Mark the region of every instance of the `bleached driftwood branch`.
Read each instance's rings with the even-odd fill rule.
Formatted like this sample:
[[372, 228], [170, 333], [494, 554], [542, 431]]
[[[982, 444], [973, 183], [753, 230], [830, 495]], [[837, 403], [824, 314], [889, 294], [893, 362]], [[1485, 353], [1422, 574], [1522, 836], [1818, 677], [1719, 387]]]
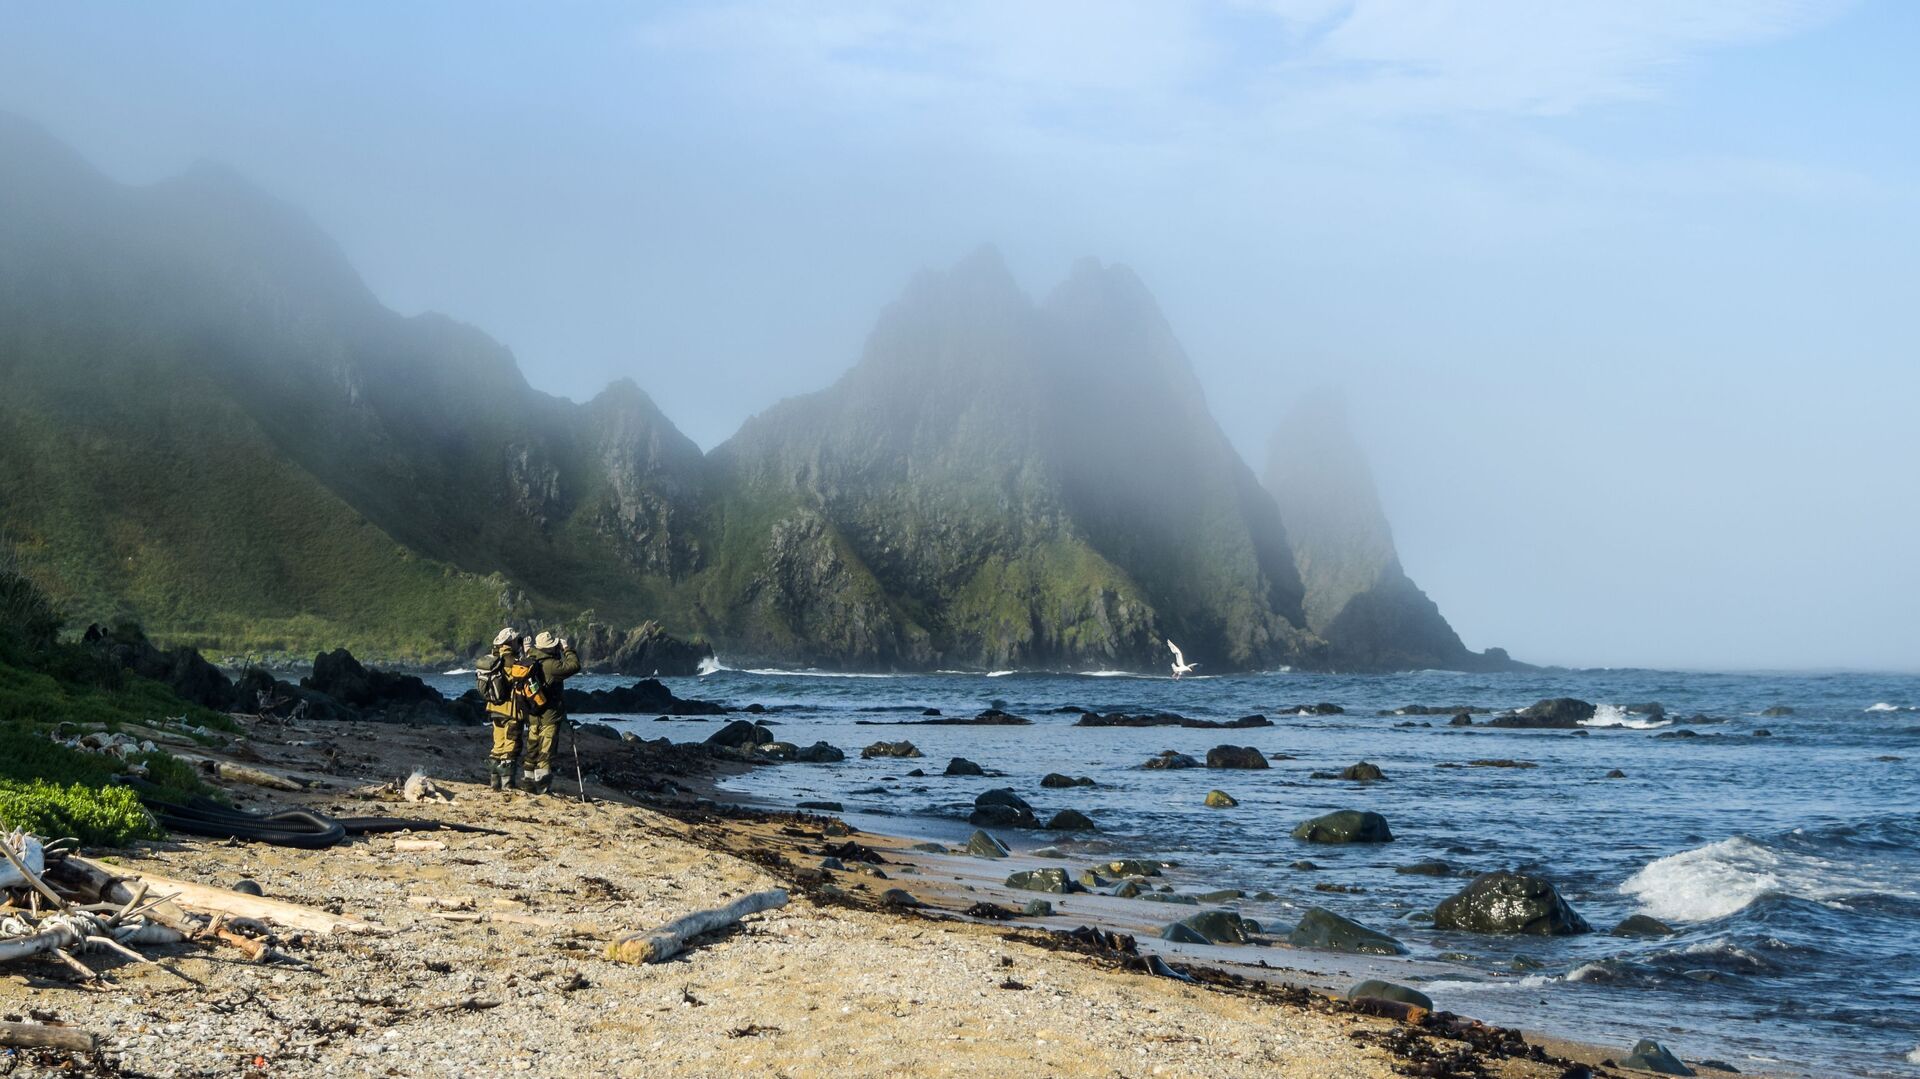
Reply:
[[608, 945], [607, 958], [617, 961], [633, 963], [655, 963], [670, 958], [685, 949], [690, 938], [737, 923], [748, 915], [786, 905], [790, 896], [784, 889], [774, 889], [744, 896], [725, 906], [692, 913], [657, 929], [626, 935]]

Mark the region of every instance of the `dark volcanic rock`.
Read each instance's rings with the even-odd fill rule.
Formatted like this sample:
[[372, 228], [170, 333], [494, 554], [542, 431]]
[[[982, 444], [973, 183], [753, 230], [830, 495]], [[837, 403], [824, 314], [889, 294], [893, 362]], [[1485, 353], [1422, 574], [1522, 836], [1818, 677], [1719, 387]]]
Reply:
[[1188, 756], [1172, 750], [1165, 750], [1144, 763], [1142, 767], [1146, 769], [1182, 769], [1200, 767], [1199, 762]]
[[1080, 831], [1085, 832], [1098, 831], [1097, 825], [1086, 815], [1076, 810], [1068, 809], [1060, 811], [1045, 823], [1045, 829], [1055, 831]]
[[1675, 932], [1674, 928], [1659, 920], [1648, 915], [1636, 914], [1630, 916], [1614, 926], [1610, 931], [1610, 935], [1620, 937], [1661, 937], [1672, 936]]
[[[1188, 943], [1239, 944], [1249, 941], [1249, 929], [1239, 914], [1230, 911], [1210, 910], [1193, 915], [1167, 927], [1170, 931], [1176, 926], [1183, 927], [1198, 936], [1199, 940]], [[1177, 940], [1163, 931], [1162, 939]]]
[[794, 759], [799, 762], [808, 763], [837, 763], [845, 760], [845, 752], [823, 741], [818, 741], [810, 746], [799, 749], [796, 753]]
[[717, 702], [678, 698], [656, 679], [647, 678], [627, 686], [588, 691], [564, 689], [566, 709], [573, 714], [605, 713], [610, 714], [702, 715], [722, 715], [727, 710]]
[[1473, 726], [1473, 720], [1469, 713], [1462, 712], [1454, 714], [1449, 722], [1449, 726], [1458, 727]]
[[1429, 859], [1395, 868], [1396, 874], [1443, 877], [1451, 875], [1453, 871], [1449, 864], [1441, 860]]
[[1598, 709], [1592, 703], [1572, 698], [1555, 698], [1541, 700], [1513, 714], [1496, 716], [1487, 721], [1488, 726], [1512, 729], [1576, 729], [1584, 721], [1592, 718]]
[[1194, 729], [1242, 729], [1273, 726], [1272, 721], [1263, 715], [1252, 715], [1229, 721], [1198, 720], [1172, 713], [1127, 714], [1122, 713], [1102, 714], [1085, 711], [1073, 725], [1087, 727], [1145, 727], [1172, 726]]
[[1086, 890], [1069, 878], [1066, 870], [1059, 868], [1045, 868], [1017, 872], [1009, 876], [1004, 883], [1011, 888], [1060, 894], [1065, 894]]
[[478, 721], [480, 717], [473, 695], [450, 701], [418, 677], [364, 668], [345, 648], [317, 655], [311, 674], [302, 680], [301, 687], [359, 711], [363, 718], [396, 722], [453, 724]]
[[1029, 725], [1032, 720], [993, 707], [973, 717], [944, 717], [938, 710], [929, 709], [922, 713], [936, 718], [893, 721], [884, 722], [865, 720], [858, 721], [862, 725], [924, 725], [937, 726], [960, 725], [1003, 726]]
[[976, 830], [970, 837], [965, 846], [966, 852], [977, 857], [999, 859], [1008, 857], [1010, 852], [1007, 846], [984, 830]]
[[1776, 705], [1763, 710], [1760, 714], [1764, 717], [1773, 718], [1786, 717], [1795, 715], [1795, 711], [1792, 707], [1781, 705]]
[[1372, 999], [1386, 1000], [1413, 1005], [1430, 1011], [1434, 1010], [1434, 1004], [1429, 996], [1413, 988], [1377, 979], [1369, 979], [1352, 986], [1345, 995], [1347, 1000]]
[[1194, 944], [1206, 944], [1211, 943], [1203, 934], [1182, 922], [1173, 922], [1164, 927], [1160, 934], [1160, 938], [1173, 943]]
[[861, 753], [862, 759], [883, 758], [914, 758], [924, 756], [910, 741], [886, 742], [882, 741], [874, 743], [864, 748]]
[[575, 634], [575, 642], [584, 668], [590, 671], [661, 677], [685, 677], [699, 674], [702, 666], [715, 657], [711, 646], [703, 642], [681, 640], [662, 630], [658, 623], [650, 621], [624, 632], [595, 622]]
[[1622, 779], [1627, 778], [1627, 774], [1622, 770], [1616, 768], [1607, 772], [1603, 778], [1610, 779]]
[[1040, 787], [1053, 789], [1079, 787], [1090, 787], [1096, 785], [1090, 777], [1071, 777], [1058, 773], [1049, 773], [1040, 780]]
[[1339, 778], [1346, 780], [1361, 781], [1374, 781], [1383, 780], [1387, 778], [1384, 772], [1376, 765], [1363, 761], [1346, 768], [1340, 773]]
[[1206, 756], [1206, 767], [1211, 768], [1236, 769], [1268, 769], [1270, 766], [1264, 755], [1255, 747], [1249, 747], [1222, 745], [1209, 750]]
[[1471, 715], [1488, 713], [1492, 709], [1475, 705], [1453, 705], [1439, 706], [1415, 704], [1380, 713], [1384, 715], [1403, 716]]
[[1670, 1075], [1692, 1076], [1697, 1073], [1654, 1039], [1641, 1039], [1633, 1048], [1632, 1052], [1620, 1061], [1621, 1066]]
[[1319, 703], [1295, 705], [1280, 709], [1283, 714], [1320, 716], [1345, 715], [1345, 709], [1340, 705], [1324, 702]]
[[1315, 907], [1307, 911], [1286, 938], [1289, 945], [1296, 947], [1356, 954], [1391, 955], [1406, 954], [1407, 948], [1395, 939], [1323, 908]]
[[1570, 935], [1591, 932], [1591, 926], [1565, 902], [1551, 883], [1543, 878], [1507, 871], [1482, 874], [1461, 891], [1443, 902], [1434, 912], [1435, 928], [1484, 933], [1541, 935]]
[[1386, 818], [1377, 813], [1368, 811], [1342, 810], [1311, 819], [1297, 826], [1291, 833], [1294, 839], [1317, 843], [1372, 843], [1392, 841], [1393, 837]]
[[1039, 828], [1040, 824], [1031, 806], [1007, 788], [996, 788], [976, 796], [974, 811], [969, 816], [969, 823], [990, 827], [1004, 827]]
[[1231, 808], [1239, 805], [1238, 801], [1229, 794], [1221, 790], [1216, 789], [1208, 792], [1203, 803], [1209, 808]]
[[943, 774], [950, 776], [981, 776], [986, 775], [984, 769], [976, 763], [961, 757], [955, 757], [950, 761]]
[[706, 745], [738, 749], [749, 749], [753, 747], [774, 742], [775, 737], [772, 731], [760, 723], [743, 720], [736, 720], [728, 723], [705, 740]]

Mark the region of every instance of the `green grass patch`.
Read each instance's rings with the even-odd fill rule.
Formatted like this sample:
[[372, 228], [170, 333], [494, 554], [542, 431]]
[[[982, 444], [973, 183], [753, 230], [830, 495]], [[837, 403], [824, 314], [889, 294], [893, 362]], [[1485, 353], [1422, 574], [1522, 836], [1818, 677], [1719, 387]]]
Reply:
[[165, 833], [130, 788], [118, 786], [97, 787], [78, 782], [64, 785], [43, 780], [0, 780], [0, 822], [10, 828], [20, 828], [44, 838], [75, 837], [88, 846], [122, 846], [135, 840], [162, 838]]

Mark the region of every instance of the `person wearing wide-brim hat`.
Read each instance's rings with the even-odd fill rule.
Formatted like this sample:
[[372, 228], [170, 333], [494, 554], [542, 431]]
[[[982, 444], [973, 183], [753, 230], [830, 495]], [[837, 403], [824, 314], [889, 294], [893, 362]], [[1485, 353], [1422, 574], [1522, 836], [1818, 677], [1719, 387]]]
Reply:
[[527, 725], [520, 788], [532, 794], [548, 794], [552, 784], [551, 759], [559, 726], [564, 720], [564, 680], [582, 670], [579, 658], [571, 643], [550, 631], [542, 631], [534, 637], [533, 646], [524, 657], [531, 670], [522, 692], [527, 712]]
[[508, 626], [497, 633], [489, 653], [476, 661], [476, 676], [486, 715], [492, 726], [492, 739], [488, 763], [489, 783], [494, 790], [512, 790], [526, 724], [527, 713], [523, 697], [515, 691], [516, 685], [528, 673], [522, 654], [522, 638], [518, 630]]

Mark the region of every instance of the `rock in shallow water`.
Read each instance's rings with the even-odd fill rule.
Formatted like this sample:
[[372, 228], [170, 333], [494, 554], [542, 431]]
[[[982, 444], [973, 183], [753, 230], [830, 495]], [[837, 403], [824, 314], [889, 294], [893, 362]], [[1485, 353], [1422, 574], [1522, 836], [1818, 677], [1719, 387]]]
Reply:
[[1427, 859], [1408, 865], [1400, 866], [1395, 868], [1396, 874], [1431, 876], [1439, 877], [1452, 875], [1452, 867], [1446, 862], [1435, 859]]
[[956, 757], [951, 759], [944, 772], [947, 776], [984, 776], [985, 772], [981, 765], [962, 757]]
[[911, 758], [924, 756], [910, 741], [887, 742], [881, 741], [863, 748], [861, 755], [863, 759], [890, 757], [897, 758]]
[[1342, 770], [1338, 777], [1344, 780], [1359, 781], [1375, 781], [1387, 779], [1385, 773], [1378, 766], [1366, 761], [1361, 761]]
[[1223, 745], [1209, 750], [1206, 756], [1206, 766], [1210, 768], [1233, 769], [1269, 769], [1270, 765], [1264, 755], [1256, 747]]
[[1231, 808], [1239, 804], [1235, 798], [1223, 791], [1216, 789], [1208, 792], [1205, 798], [1205, 805], [1212, 808]]
[[1044, 788], [1056, 789], [1083, 786], [1090, 787], [1096, 785], [1090, 777], [1072, 777], [1057, 773], [1049, 773], [1040, 780], [1040, 785]]
[[1195, 768], [1200, 766], [1198, 761], [1191, 757], [1172, 750], [1165, 750], [1143, 763], [1142, 768], [1153, 770], [1163, 770]]
[[1086, 815], [1076, 810], [1069, 809], [1058, 812], [1043, 825], [1047, 830], [1060, 831], [1074, 831], [1089, 832], [1098, 831], [1097, 825]]
[[1407, 949], [1396, 939], [1338, 915], [1324, 908], [1313, 907], [1304, 914], [1287, 938], [1287, 942], [1294, 947], [1358, 954], [1391, 955], [1405, 954]]
[[1571, 935], [1591, 932], [1591, 926], [1561, 898], [1551, 882], [1539, 877], [1506, 871], [1479, 875], [1463, 890], [1441, 903], [1434, 913], [1435, 928], [1484, 933], [1540, 935]]
[[1673, 935], [1675, 931], [1672, 927], [1657, 919], [1643, 914], [1635, 914], [1621, 921], [1610, 930], [1610, 935], [1618, 937], [1664, 937]]
[[1393, 837], [1387, 821], [1381, 814], [1368, 811], [1342, 810], [1309, 820], [1297, 826], [1291, 833], [1294, 839], [1316, 843], [1371, 843], [1392, 841]]

